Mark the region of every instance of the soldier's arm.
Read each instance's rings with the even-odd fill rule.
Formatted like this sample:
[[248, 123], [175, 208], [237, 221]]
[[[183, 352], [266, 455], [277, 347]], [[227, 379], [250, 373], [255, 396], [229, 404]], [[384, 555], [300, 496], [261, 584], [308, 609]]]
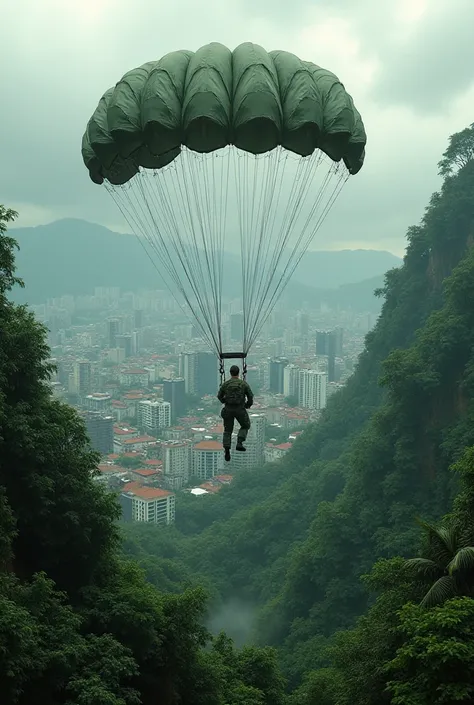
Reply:
[[254, 397], [253, 393], [248, 383], [245, 383], [245, 391], [247, 398], [247, 404], [249, 408], [253, 405]]
[[225, 383], [223, 383], [220, 387], [220, 388], [217, 395], [218, 400], [222, 403], [224, 403], [225, 395]]

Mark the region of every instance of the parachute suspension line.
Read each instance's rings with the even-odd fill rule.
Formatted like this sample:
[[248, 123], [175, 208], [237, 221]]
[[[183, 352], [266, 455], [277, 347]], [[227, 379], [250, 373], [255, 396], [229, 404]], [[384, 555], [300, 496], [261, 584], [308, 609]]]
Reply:
[[[278, 147], [273, 152], [255, 157], [246, 153], [235, 154], [234, 165], [241, 244], [243, 300], [244, 352], [248, 352], [282, 292], [336, 199], [349, 175], [343, 164], [334, 164], [319, 150], [305, 158], [298, 157]], [[289, 162], [296, 174], [291, 187], [285, 195], [283, 186]], [[324, 169], [319, 182], [315, 183], [315, 177], [320, 175], [318, 168], [330, 162], [330, 167]], [[249, 163], [254, 162], [253, 179], [249, 175]], [[309, 193], [312, 197], [305, 203]], [[275, 227], [277, 216], [279, 225]]]
[[[169, 165], [157, 171], [143, 169], [125, 186], [106, 186], [135, 233], [160, 276], [186, 315], [190, 312], [204, 340], [219, 355], [221, 376], [225, 359], [238, 358], [243, 360], [242, 374], [245, 378], [247, 355], [290, 278], [337, 197], [349, 175], [343, 164], [335, 164], [319, 151], [303, 159], [280, 147], [268, 153], [255, 156], [230, 146], [210, 154], [202, 154], [183, 148], [181, 154]], [[225, 237], [234, 237], [234, 222], [240, 234], [241, 273], [243, 310], [243, 345], [240, 353], [224, 353], [222, 332]], [[178, 301], [177, 292], [181, 294], [187, 309]], [[236, 194], [233, 199], [228, 198], [230, 190]]]
[[[258, 334], [267, 317], [271, 312], [278, 298], [290, 279], [298, 264], [310, 245], [314, 235], [328, 213], [341, 189], [347, 179], [348, 175], [340, 174], [336, 184], [322, 212], [308, 233], [307, 230], [309, 226], [313, 221], [325, 193], [332, 179], [332, 176], [340, 171], [337, 165], [333, 165], [324, 178], [324, 182], [314, 203], [310, 213], [294, 247], [281, 275], [278, 280], [270, 299], [268, 300], [267, 295], [271, 282], [268, 283], [267, 291], [265, 293], [265, 306], [264, 311], [259, 321], [255, 321], [254, 328], [252, 332], [252, 341]], [[302, 240], [304, 245], [300, 247]], [[298, 201], [302, 200], [298, 197]]]
[[[141, 243], [161, 278], [163, 277], [163, 271], [157, 266], [157, 260], [171, 280], [180, 291], [194, 316], [202, 334], [208, 344], [213, 348], [213, 343], [209, 337], [208, 331], [204, 328], [188, 295], [182, 284], [174, 262], [169, 256], [166, 246], [158, 239], [151, 236], [154, 227], [153, 222], [155, 218], [148, 203], [141, 204], [138, 195], [139, 189], [133, 189], [130, 183], [120, 189], [124, 198], [123, 207], [118, 197], [117, 190], [113, 188], [109, 189]], [[154, 257], [147, 249], [145, 242], [147, 242], [148, 247], [155, 253]], [[185, 314], [186, 309], [177, 301]], [[173, 286], [167, 286], [173, 294]], [[150, 221], [145, 218], [148, 211]], [[141, 174], [134, 178], [139, 179]]]
[[176, 288], [181, 293], [205, 341], [220, 355], [223, 346], [222, 333], [222, 298], [225, 226], [227, 217], [230, 163], [219, 154], [203, 155], [183, 149], [181, 154], [171, 165], [155, 172], [143, 169], [124, 187], [114, 187], [108, 184], [107, 188], [134, 231], [161, 277], [166, 274], [165, 283], [186, 315], [186, 310], [175, 295]]

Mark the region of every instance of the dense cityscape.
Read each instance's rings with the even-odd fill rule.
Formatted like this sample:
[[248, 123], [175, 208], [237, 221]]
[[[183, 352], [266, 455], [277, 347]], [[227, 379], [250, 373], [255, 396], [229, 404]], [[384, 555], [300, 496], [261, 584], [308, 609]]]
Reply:
[[[328, 397], [341, 387], [352, 373], [366, 334], [375, 322], [375, 314], [336, 310], [323, 305], [316, 312], [304, 301], [299, 311], [290, 310], [286, 303], [280, 303], [265, 324], [248, 360], [247, 380], [256, 396], [245, 454], [233, 453], [229, 464], [224, 462], [220, 408], [216, 395], [220, 380], [217, 356], [208, 349], [171, 294], [166, 291], [123, 292], [117, 287], [98, 287], [91, 296], [64, 296], [30, 308], [46, 326], [56, 372], [53, 378], [53, 393], [79, 410], [83, 416], [92, 447], [102, 455], [96, 479], [119, 494], [124, 520], [169, 524], [175, 520], [175, 493], [185, 491], [197, 497], [218, 492], [241, 468], [257, 468], [267, 462], [279, 462], [308, 423], [317, 421]], [[242, 346], [243, 318], [241, 300], [232, 300], [225, 303], [223, 332], [225, 349], [237, 350]]]

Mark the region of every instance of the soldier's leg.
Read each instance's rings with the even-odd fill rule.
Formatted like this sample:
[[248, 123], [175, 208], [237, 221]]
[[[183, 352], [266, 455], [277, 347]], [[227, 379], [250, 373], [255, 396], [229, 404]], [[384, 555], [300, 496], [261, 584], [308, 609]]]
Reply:
[[247, 411], [245, 408], [238, 411], [235, 415], [238, 422], [240, 426], [237, 437], [237, 443], [240, 445], [246, 440], [248, 432], [250, 428], [250, 419]]
[[232, 435], [234, 427], [234, 414], [224, 408], [221, 415], [223, 420], [224, 429], [223, 436], [223, 448], [231, 448], [231, 443]]

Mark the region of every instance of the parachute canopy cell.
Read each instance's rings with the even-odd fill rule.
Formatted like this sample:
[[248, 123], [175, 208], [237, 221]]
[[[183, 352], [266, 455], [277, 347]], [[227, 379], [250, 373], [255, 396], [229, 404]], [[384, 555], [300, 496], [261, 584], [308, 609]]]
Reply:
[[267, 52], [257, 44], [243, 43], [233, 51], [218, 43], [211, 43], [194, 52], [183, 50], [170, 53], [159, 60], [149, 62], [126, 73], [116, 85], [105, 92], [89, 122], [82, 143], [82, 156], [91, 178], [97, 185], [106, 180], [115, 185], [125, 184], [142, 168], [158, 170], [171, 163], [185, 147], [199, 153], [210, 153], [230, 145], [255, 155], [268, 152], [279, 146], [302, 157], [309, 156], [318, 148], [336, 162], [343, 160], [350, 174], [356, 174], [362, 167], [365, 154], [366, 134], [361, 117], [345, 87], [333, 73], [284, 51]]

